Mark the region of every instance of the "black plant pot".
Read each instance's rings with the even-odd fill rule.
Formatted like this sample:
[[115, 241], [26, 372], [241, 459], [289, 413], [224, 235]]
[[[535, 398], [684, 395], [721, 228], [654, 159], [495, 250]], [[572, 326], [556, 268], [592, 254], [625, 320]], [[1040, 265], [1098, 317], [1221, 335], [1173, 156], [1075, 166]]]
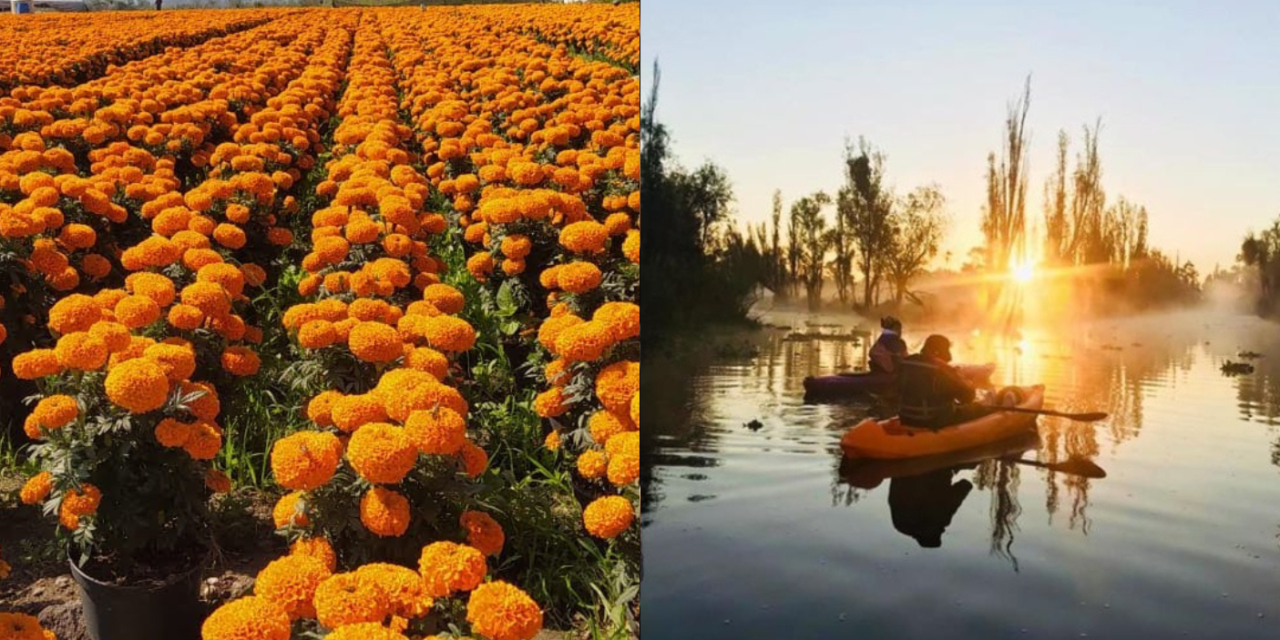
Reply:
[[199, 599], [202, 563], [198, 563], [186, 572], [173, 576], [163, 583], [152, 586], [120, 586], [100, 581], [86, 574], [73, 562], [69, 562], [72, 575], [78, 587], [87, 631], [91, 640], [138, 640], [142, 639], [199, 640], [200, 628], [206, 612]]

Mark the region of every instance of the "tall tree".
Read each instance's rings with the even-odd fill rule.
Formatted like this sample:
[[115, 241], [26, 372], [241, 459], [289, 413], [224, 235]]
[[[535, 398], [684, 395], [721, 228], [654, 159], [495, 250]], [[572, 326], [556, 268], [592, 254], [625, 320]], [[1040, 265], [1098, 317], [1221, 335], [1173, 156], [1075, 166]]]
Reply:
[[1067, 182], [1068, 172], [1067, 161], [1069, 138], [1065, 131], [1059, 131], [1055, 173], [1046, 181], [1045, 192], [1045, 259], [1048, 264], [1055, 266], [1061, 266], [1068, 261], [1067, 253], [1069, 240], [1068, 236], [1069, 232], [1067, 214]]
[[887, 278], [893, 288], [895, 304], [900, 307], [906, 297], [916, 298], [909, 290], [910, 283], [920, 275], [931, 260], [937, 255], [946, 225], [946, 219], [943, 211], [945, 200], [936, 184], [918, 188], [906, 197], [901, 205], [897, 207], [890, 223], [893, 232], [891, 249], [885, 256], [884, 265]]
[[[987, 204], [982, 226], [987, 246], [987, 264], [989, 269], [1006, 270], [1015, 260], [1025, 259], [1026, 218], [1025, 213], [1026, 193], [1029, 168], [1029, 159], [1026, 152], [1027, 144], [1026, 120], [1030, 102], [1030, 78], [1028, 76], [1022, 97], [1009, 105], [1005, 126], [1005, 135], [998, 164], [994, 153], [988, 155]], [[994, 279], [988, 300], [989, 308], [993, 307], [1000, 299], [1003, 288], [1003, 280]]]
[[791, 214], [798, 232], [798, 243], [800, 247], [799, 273], [806, 290], [808, 305], [811, 310], [815, 310], [821, 305], [821, 295], [826, 272], [826, 258], [832, 243], [832, 238], [826, 218], [822, 215], [822, 208], [830, 203], [830, 197], [821, 191], [802, 198], [792, 205]]
[[842, 208], [839, 213], [846, 221], [848, 231], [852, 236], [851, 250], [856, 251], [856, 264], [863, 277], [863, 308], [869, 308], [875, 304], [875, 294], [881, 275], [881, 264], [892, 243], [892, 232], [889, 222], [893, 207], [893, 195], [883, 184], [883, 154], [872, 147], [864, 138], [860, 138], [858, 148], [847, 142], [845, 155], [846, 183], [837, 199]]

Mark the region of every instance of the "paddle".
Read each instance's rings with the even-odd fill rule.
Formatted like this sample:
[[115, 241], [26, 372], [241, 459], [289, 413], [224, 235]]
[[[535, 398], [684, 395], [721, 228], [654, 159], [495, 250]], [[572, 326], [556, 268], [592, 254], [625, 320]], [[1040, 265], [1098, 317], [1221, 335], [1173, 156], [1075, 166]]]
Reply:
[[1107, 418], [1109, 414], [1102, 412], [1074, 413], [1068, 413], [1042, 409], [1034, 409], [1015, 407], [997, 407], [998, 411], [1003, 411], [1025, 413], [1041, 415], [1061, 417], [1076, 421], [1091, 422], [1103, 420]]
[[1096, 479], [1101, 479], [1107, 476], [1106, 471], [1090, 460], [1081, 458], [1068, 460], [1060, 463], [1046, 463], [1018, 458], [1001, 458], [1012, 462], [1085, 477]]

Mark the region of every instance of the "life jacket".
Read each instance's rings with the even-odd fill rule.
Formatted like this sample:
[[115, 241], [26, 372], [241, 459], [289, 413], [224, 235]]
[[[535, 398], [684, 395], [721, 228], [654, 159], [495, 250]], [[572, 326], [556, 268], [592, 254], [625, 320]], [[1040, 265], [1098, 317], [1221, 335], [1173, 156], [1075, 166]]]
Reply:
[[899, 419], [904, 425], [912, 426], [936, 428], [949, 422], [954, 414], [957, 400], [945, 389], [946, 383], [942, 369], [946, 365], [939, 363], [921, 354], [916, 354], [902, 360], [899, 375]]
[[[907, 354], [908, 348], [904, 340], [898, 335], [889, 331], [884, 331], [871, 349], [869, 355], [869, 368], [872, 373], [897, 373], [901, 363]], [[886, 367], [883, 361], [885, 359], [889, 360], [890, 366]]]

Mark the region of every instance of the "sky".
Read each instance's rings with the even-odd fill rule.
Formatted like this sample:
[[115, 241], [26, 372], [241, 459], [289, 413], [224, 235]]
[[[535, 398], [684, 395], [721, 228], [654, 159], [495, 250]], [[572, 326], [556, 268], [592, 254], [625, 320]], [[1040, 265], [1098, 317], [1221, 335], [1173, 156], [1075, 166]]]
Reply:
[[1058, 131], [1071, 135], [1070, 168], [1083, 140], [1083, 126], [1102, 119], [1099, 152], [1108, 204], [1121, 195], [1149, 211], [1151, 245], [1195, 263], [1202, 274], [1233, 262], [1245, 232], [1264, 228], [1280, 215], [1280, 37], [1280, 2], [1090, 1], [1056, 2], [934, 1], [792, 2], [649, 0], [642, 4], [642, 86], [647, 97], [655, 58], [661, 67], [657, 116], [672, 133], [676, 158], [689, 169], [709, 159], [725, 169], [734, 186], [737, 218], [752, 223], [768, 219], [773, 191], [780, 188], [785, 206], [819, 189], [833, 194], [842, 183], [843, 141], [864, 136], [886, 155], [886, 179], [900, 193], [934, 182], [944, 193], [952, 224], [943, 249], [954, 254], [950, 267], [959, 268], [970, 248], [979, 244], [987, 154], [999, 152], [1008, 105], [1021, 94], [1027, 75], [1031, 77], [1028, 217], [1042, 229], [1044, 182], [1054, 170]]

